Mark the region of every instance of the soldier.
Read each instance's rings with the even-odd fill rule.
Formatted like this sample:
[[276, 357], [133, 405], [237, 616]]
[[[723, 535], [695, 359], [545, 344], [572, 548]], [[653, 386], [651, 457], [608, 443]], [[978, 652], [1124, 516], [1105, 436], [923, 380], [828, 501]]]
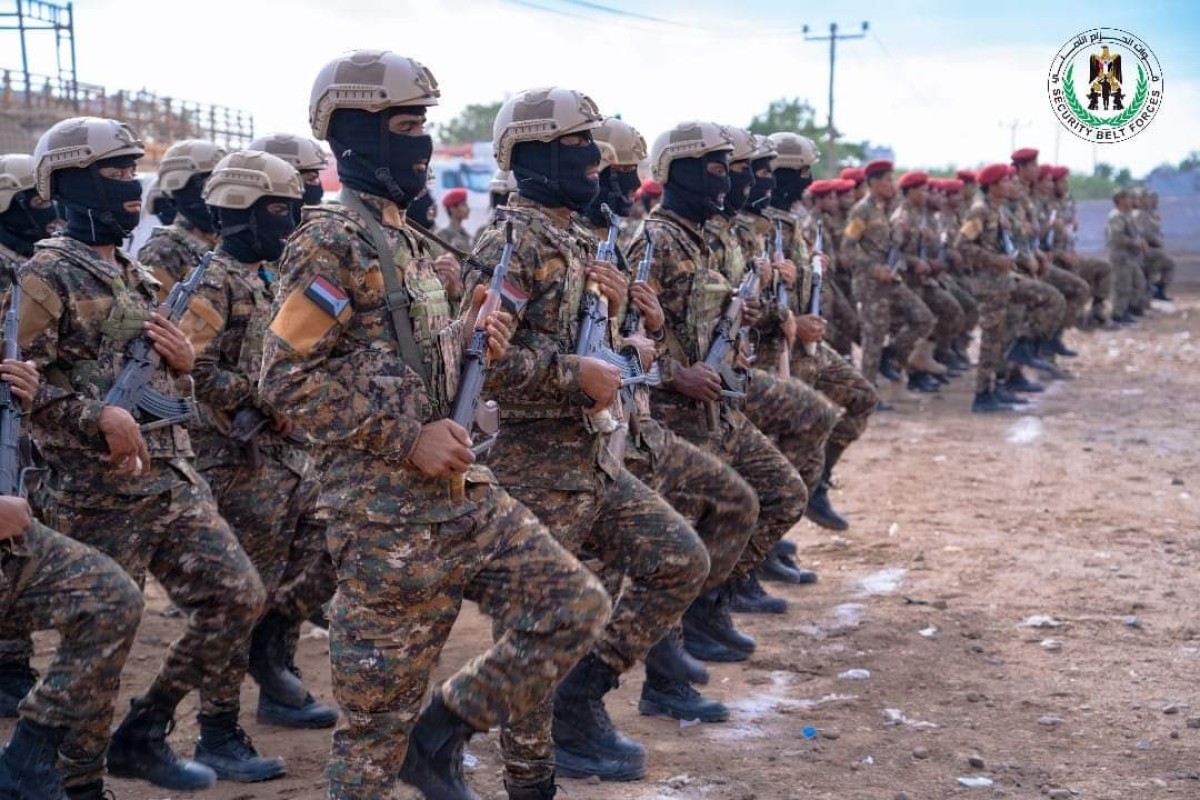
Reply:
[[321, 182], [321, 171], [327, 167], [328, 161], [325, 151], [318, 142], [310, 138], [288, 133], [272, 133], [255, 139], [247, 145], [246, 150], [266, 152], [280, 158], [292, 166], [299, 174], [303, 187], [302, 204], [306, 206], [317, 205], [323, 201], [324, 189]]
[[[646, 772], [644, 748], [613, 728], [603, 698], [649, 649], [666, 635], [698, 593], [710, 569], [704, 545], [684, 518], [624, 467], [621, 448], [624, 405], [617, 397], [622, 372], [596, 355], [577, 355], [581, 306], [585, 293], [615, 312], [628, 296], [627, 279], [613, 264], [596, 259], [598, 241], [579, 214], [598, 191], [601, 155], [591, 133], [603, 120], [591, 99], [577, 91], [555, 87], [523, 91], [503, 103], [493, 127], [497, 166], [512, 170], [519, 190], [500, 211], [505, 226], [511, 221], [515, 240], [508, 277], [514, 291], [530, 298], [520, 311], [511, 355], [493, 369], [487, 384], [506, 423], [491, 456], [500, 481], [547, 524], [568, 550], [594, 553], [608, 568], [623, 567], [629, 581], [602, 636], [555, 693], [552, 724], [548, 703], [510, 721], [501, 735], [510, 797], [545, 797], [553, 788], [553, 768], [570, 777], [598, 776], [608, 780], [639, 780]], [[479, 240], [474, 259], [495, 264], [505, 244], [499, 221]], [[600, 334], [604, 347], [611, 347], [614, 322]], [[487, 280], [477, 269], [468, 276], [467, 286]]]
[[962, 211], [964, 216], [974, 203], [976, 196], [977, 189], [979, 189], [977, 171], [968, 169], [960, 169], [956, 171], [955, 177], [963, 183], [961, 195]]
[[[860, 320], [863, 352], [860, 372], [873, 385], [880, 370], [891, 380], [899, 380], [898, 367], [921, 368], [909, 362], [915, 346], [932, 332], [936, 321], [927, 306], [898, 279], [890, 260], [899, 258], [886, 210], [896, 191], [892, 178], [893, 166], [889, 160], [875, 160], [864, 167], [867, 194], [850, 210], [843, 236], [843, 258], [853, 269], [853, 296], [860, 305]], [[891, 328], [891, 343], [885, 350], [884, 339]]]
[[1146, 241], [1142, 236], [1133, 217], [1134, 201], [1131, 189], [1120, 188], [1113, 195], [1114, 209], [1110, 210], [1106, 230], [1106, 242], [1110, 261], [1114, 269], [1114, 290], [1112, 319], [1118, 323], [1129, 324], [1136, 322], [1136, 300], [1144, 290], [1145, 279], [1141, 264], [1147, 249]]
[[1007, 254], [1002, 241], [1011, 224], [1003, 209], [1010, 191], [1008, 184], [1008, 167], [1003, 164], [991, 164], [978, 172], [978, 183], [984, 194], [975, 200], [959, 231], [957, 245], [970, 269], [970, 287], [979, 304], [980, 348], [972, 413], [985, 413], [1012, 410], [1008, 395], [1002, 389], [998, 395], [997, 375], [1004, 368], [1006, 337], [1006, 318], [1013, 286], [1012, 272], [1015, 267], [1015, 259]]
[[449, 220], [448, 225], [437, 232], [439, 236], [455, 247], [464, 252], [470, 252], [472, 245], [472, 237], [463, 227], [463, 223], [469, 218], [470, 212], [467, 190], [462, 188], [455, 188], [447, 192], [442, 199], [442, 204], [446, 211]]
[[[41, 136], [35, 154], [37, 188], [41, 197], [61, 199], [67, 210], [67, 228], [61, 236], [41, 242], [21, 273], [21, 348], [48, 377], [39, 389], [31, 426], [51, 469], [47, 493], [55, 526], [77, 540], [92, 545], [113, 558], [140, 584], [150, 571], [187, 618], [186, 630], [172, 645], [149, 690], [132, 700], [132, 709], [113, 735], [107, 758], [109, 773], [183, 791], [210, 787], [216, 777], [209, 767], [177, 758], [165, 740], [179, 702], [190, 690], [207, 686], [226, 668], [238, 640], [248, 635], [265, 599], [261, 581], [220, 514], [206, 484], [194, 469], [188, 432], [179, 424], [159, 424], [143, 435], [130, 411], [104, 401], [121, 368], [127, 343], [145, 333], [161, 359], [150, 386], [168, 396], [193, 368], [194, 350], [178, 326], [155, 312], [160, 286], [145, 269], [116, 247], [137, 223], [142, 196], [135, 167], [144, 150], [131, 128], [113, 120], [84, 117], [59, 122]], [[109, 735], [106, 719], [87, 720], [79, 752], [92, 756], [67, 766], [66, 786], [82, 785], [95, 777]], [[201, 691], [201, 713], [209, 717], [222, 711]]]
[[[56, 630], [61, 638], [46, 674], [20, 702], [19, 720], [6, 746], [0, 750], [0, 797], [30, 800], [58, 800], [64, 796], [57, 762], [86, 768], [87, 781], [68, 790], [69, 798], [99, 798], [103, 797], [103, 752], [99, 756], [88, 747], [84, 723], [96, 720], [105, 731], [111, 720], [121, 671], [135, 636], [143, 605], [138, 587], [118, 565], [102, 553], [50, 530], [33, 518], [28, 504], [22, 496], [0, 496], [0, 618], [25, 620], [32, 630]], [[30, 363], [9, 360], [0, 365], [0, 375], [27, 413], [32, 405], [40, 377]]]
[[958, 179], [943, 179], [940, 183], [941, 191], [929, 193], [929, 208], [933, 211], [937, 240], [940, 253], [938, 258], [943, 270], [939, 276], [939, 282], [955, 299], [963, 311], [964, 321], [960, 333], [949, 346], [935, 353], [935, 358], [960, 374], [972, 366], [967, 353], [972, 331], [979, 325], [979, 306], [969, 287], [970, 269], [956, 245], [956, 239], [965, 215], [961, 202], [961, 194], [964, 190], [964, 182]]
[[1158, 211], [1158, 196], [1156, 192], [1144, 187], [1138, 195], [1137, 208], [1132, 212], [1140, 234], [1147, 244], [1144, 260], [1144, 268], [1149, 289], [1152, 293], [1153, 299], [1169, 302], [1172, 298], [1167, 295], [1167, 289], [1173, 281], [1175, 266], [1174, 260], [1165, 252], [1161, 216]]
[[918, 342], [909, 373], [908, 387], [911, 391], [936, 392], [940, 390], [940, 381], [946, 380], [947, 368], [934, 358], [934, 347], [947, 349], [963, 331], [965, 320], [964, 311], [957, 301], [937, 280], [941, 268], [936, 261], [936, 236], [926, 203], [929, 179], [927, 172], [909, 171], [900, 178], [897, 184], [903, 199], [891, 217], [893, 242], [905, 264], [902, 278], [934, 315], [935, 326], [929, 338]]
[[[433, 141], [424, 131], [426, 108], [436, 105], [439, 93], [434, 76], [419, 63], [391, 52], [359, 50], [327, 63], [314, 82], [309, 108], [313, 136], [331, 142], [343, 188], [340, 203], [311, 208], [281, 257], [280, 299], [265, 339], [260, 386], [262, 401], [272, 414], [287, 417], [316, 447], [321, 485], [317, 511], [327, 524], [327, 545], [337, 568], [338, 587], [329, 612], [333, 692], [345, 711], [334, 734], [327, 773], [330, 799], [375, 800], [388, 794], [398, 778], [433, 798], [472, 798], [462, 772], [463, 749], [470, 736], [521, 715], [545, 699], [600, 631], [611, 607], [600, 583], [553, 539], [530, 512], [498, 486], [490, 470], [474, 463], [468, 431], [445, 417], [456, 386], [464, 333], [474, 322], [453, 321], [428, 250], [406, 223], [403, 209], [424, 187]], [[435, 689], [430, 705], [420, 712], [431, 672], [464, 598], [475, 601], [506, 633], [488, 650]], [[479, 321], [491, 359], [504, 361], [510, 318], [495, 314]], [[483, 301], [483, 291], [471, 294], [475, 310]]]
[[37, 196], [32, 157], [22, 154], [0, 155], [0, 294], [6, 294], [19, 268], [33, 254], [35, 243], [49, 236], [48, 226], [57, 216], [52, 203]]
[[646, 219], [646, 237], [635, 242], [628, 255], [631, 261], [641, 261], [649, 238], [654, 244], [649, 283], [656, 289], [665, 314], [664, 338], [659, 346], [662, 385], [653, 391], [652, 412], [660, 424], [719, 457], [735, 469], [759, 496], [759, 522], [726, 585], [706, 594], [684, 617], [685, 644], [693, 627], [699, 637], [709, 635], [709, 620], [725, 613], [732, 595], [740, 608], [767, 613], [784, 613], [787, 602], [765, 594], [755, 574], [782, 538], [802, 516], [809, 497], [803, 479], [767, 436], [749, 421], [730, 392], [736, 394], [739, 365], [727, 362], [719, 366], [725, 376], [705, 361], [723, 308], [735, 290], [721, 270], [723, 255], [711, 251], [714, 238], [705, 234], [705, 222], [720, 212], [731, 187], [727, 160], [734, 146], [725, 128], [709, 122], [684, 122], [659, 135], [650, 150], [651, 175], [664, 185], [663, 201]]
[[846, 268], [838, 269], [837, 253], [839, 249], [841, 233], [844, 227], [844, 216], [841, 211], [841, 191], [845, 190], [848, 196], [853, 190], [853, 182], [831, 179], [815, 181], [808, 189], [813, 198], [814, 206], [805, 230], [805, 236], [814, 242], [819, 228], [824, 238], [825, 246], [824, 252], [829, 259], [829, 267], [822, 283], [826, 299], [822, 301], [823, 314], [828, 310], [826, 340], [835, 351], [844, 357], [848, 357], [858, 336], [857, 312], [847, 294], [845, 277], [850, 271]]
[[174, 202], [177, 212], [174, 223], [164, 227], [156, 228], [137, 254], [138, 262], [151, 270], [161, 286], [162, 297], [193, 268], [216, 241], [216, 227], [210, 210], [202, 197], [203, 186], [215, 165], [226, 153], [225, 149], [211, 142], [197, 139], [190, 139], [174, 143], [164, 154], [159, 166], [157, 185]]
[[[489, 201], [490, 213], [488, 224], [495, 221], [496, 209], [506, 203], [510, 194], [516, 190], [516, 183], [512, 176], [511, 171], [505, 170], [496, 170], [489, 185]], [[477, 244], [488, 225], [484, 225], [477, 230], [472, 239], [472, 247]]]
[[1085, 323], [1093, 325], [1108, 325], [1108, 308], [1113, 292], [1113, 266], [1104, 259], [1083, 256], [1075, 251], [1075, 236], [1078, 226], [1075, 204], [1070, 195], [1067, 166], [1055, 166], [1053, 170], [1053, 198], [1049, 207], [1059, 213], [1052, 228], [1053, 234], [1047, 233], [1050, 255], [1057, 263], [1085, 280], [1091, 288], [1091, 308]]
[[160, 188], [156, 177], [147, 191], [144, 203], [146, 213], [155, 216], [163, 226], [170, 226], [175, 219], [178, 212], [173, 200]]
[[[294, 230], [304, 193], [298, 171], [280, 158], [255, 151], [241, 151], [222, 158], [205, 185], [204, 198], [218, 218], [220, 237], [181, 326], [198, 352], [193, 380], [206, 424], [194, 436], [198, 465], [213, 492], [220, 510], [259, 573], [269, 597], [268, 611], [252, 633], [256, 646], [253, 675], [260, 685], [258, 721], [298, 728], [333, 727], [337, 711], [316, 702], [289, 669], [289, 654], [300, 625], [328, 599], [323, 527], [310, 519], [317, 488], [308, 449], [296, 441], [286, 416], [271, 417], [257, 398], [257, 380], [276, 279], [269, 269], [282, 253], [286, 238]], [[222, 711], [217, 717], [201, 717], [201, 736], [195, 758], [214, 769], [220, 779], [253, 782], [283, 774], [282, 760], [249, 757], [227, 734], [237, 725], [241, 684], [250, 663], [250, 637], [239, 643], [229, 667], [209, 689]], [[288, 597], [279, 597], [283, 586], [289, 587]]]
[[849, 180], [853, 182], [853, 189], [852, 200], [848, 201], [850, 205], [844, 205], [843, 207], [847, 214], [852, 207], [866, 196], [868, 192], [865, 169], [861, 167], [846, 167], [841, 170], [839, 174], [839, 179], [844, 180]]

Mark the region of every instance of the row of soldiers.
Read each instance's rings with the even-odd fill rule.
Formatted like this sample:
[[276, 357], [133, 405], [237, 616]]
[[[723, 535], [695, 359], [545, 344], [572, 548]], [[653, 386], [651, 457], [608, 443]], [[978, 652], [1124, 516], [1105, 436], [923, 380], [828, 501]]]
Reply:
[[[31, 221], [55, 199], [67, 209], [64, 233], [29, 245], [13, 265], [22, 357], [0, 364], [47, 464], [29, 500], [4, 497], [0, 696], [21, 719], [0, 759], [0, 797], [101, 798], [104, 772], [178, 790], [205, 789], [216, 780], [263, 781], [284, 773], [283, 760], [259, 754], [239, 725], [239, 688], [247, 671], [259, 683], [259, 722], [296, 728], [336, 726], [326, 776], [330, 798], [384, 798], [399, 780], [434, 798], [473, 798], [461, 765], [472, 735], [499, 726], [510, 798], [553, 798], [557, 775], [635, 781], [646, 773], [646, 749], [613, 726], [604, 698], [641, 661], [643, 714], [719, 723], [729, 708], [701, 694], [710, 662], [745, 662], [757, 648], [730, 613], [786, 613], [787, 602], [764, 591], [760, 578], [811, 584], [783, 536], [804, 517], [837, 531], [849, 526], [829, 499], [831, 472], [877, 411], [876, 369], [928, 373], [938, 346], [963, 355], [963, 322], [936, 340], [933, 321], [905, 319], [934, 275], [916, 217], [949, 213], [951, 197], [924, 197], [927, 178], [906, 174], [897, 210], [888, 162], [866, 165], [863, 199], [840, 209], [852, 187], [811, 181], [816, 146], [794, 132], [763, 137], [708, 121], [683, 122], [647, 144], [627, 122], [604, 117], [586, 94], [563, 88], [528, 90], [505, 101], [495, 122], [494, 151], [512, 186], [468, 255], [407, 217], [424, 193], [432, 143], [423, 126], [441, 91], [427, 67], [389, 51], [357, 51], [331, 61], [315, 79], [309, 109], [313, 136], [330, 143], [343, 189], [338, 203], [318, 204], [323, 150], [309, 138], [274, 134], [237, 153], [192, 140], [170, 148], [158, 180], [177, 215], [131, 259], [118, 246], [138, 222], [142, 144], [124, 123], [81, 117], [51, 127], [31, 158], [5, 157], [16, 205]], [[152, 573], [186, 617], [185, 630], [110, 737], [113, 702], [142, 606], [138, 586]], [[978, 271], [1000, 263], [1007, 201], [1015, 183], [1005, 167], [979, 174], [988, 197], [972, 206], [954, 243]], [[293, 666], [299, 624], [327, 603], [333, 688], [341, 713], [314, 700]], [[493, 618], [493, 645], [428, 693], [430, 673], [465, 598]], [[195, 393], [196, 415], [163, 413], [180, 403], [121, 404], [110, 392], [145, 341], [156, 357], [143, 360], [160, 399]], [[182, 697], [198, 691], [200, 734], [192, 760], [179, 756], [166, 741]], [[831, 345], [839, 311], [861, 306], [862, 371]], [[663, 197], [622, 241], [620, 234], [647, 158]], [[63, 642], [40, 680], [29, 670], [29, 631], [56, 627]], [[180, 298], [178, 319], [158, 304]]]

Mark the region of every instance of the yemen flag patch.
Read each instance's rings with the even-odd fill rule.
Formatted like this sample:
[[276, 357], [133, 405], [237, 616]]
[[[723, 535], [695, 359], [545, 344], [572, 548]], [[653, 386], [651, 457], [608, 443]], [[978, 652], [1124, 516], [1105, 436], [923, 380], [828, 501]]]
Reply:
[[319, 308], [333, 318], [337, 320], [349, 304], [349, 298], [340, 288], [322, 276], [317, 276], [304, 291], [304, 296], [310, 300]]

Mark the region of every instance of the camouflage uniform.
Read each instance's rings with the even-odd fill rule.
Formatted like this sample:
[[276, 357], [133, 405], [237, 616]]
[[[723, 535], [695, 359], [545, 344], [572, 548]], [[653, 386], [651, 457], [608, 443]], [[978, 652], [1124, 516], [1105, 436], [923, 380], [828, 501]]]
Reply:
[[1144, 271], [1149, 285], [1168, 287], [1173, 281], [1176, 262], [1165, 252], [1161, 218], [1157, 211], [1145, 208], [1137, 208], [1132, 213], [1138, 232], [1148, 245], [1144, 255]]
[[99, 750], [89, 734], [109, 729], [119, 686], [121, 670], [131, 647], [142, 612], [142, 596], [137, 586], [115, 562], [96, 550], [57, 533], [34, 520], [22, 539], [0, 542], [0, 618], [21, 620], [32, 630], [57, 630], [61, 639], [45, 675], [19, 705], [20, 716], [39, 725], [70, 730], [60, 749], [60, 759], [72, 777], [71, 786], [94, 782], [104, 774], [104, 739]]
[[1145, 293], [1145, 276], [1141, 265], [1144, 255], [1142, 240], [1132, 214], [1115, 208], [1109, 213], [1106, 231], [1106, 244], [1108, 248], [1110, 262], [1114, 269], [1114, 281], [1112, 314], [1114, 318], [1125, 315]]
[[[532, 298], [521, 313], [510, 353], [491, 370], [486, 390], [500, 405], [502, 432], [488, 459], [501, 482], [551, 528], [556, 538], [571, 552], [587, 551], [599, 557], [609, 570], [620, 567], [630, 580], [592, 652], [618, 675], [628, 671], [678, 620], [708, 577], [709, 561], [703, 544], [683, 517], [625, 468], [611, 434], [588, 432], [580, 406], [571, 396], [579, 387], [579, 358], [571, 354], [578, 334], [578, 311], [585, 286], [586, 263], [594, 257], [598, 241], [583, 219], [564, 209], [550, 209], [516, 195], [502, 211], [502, 217], [513, 222], [515, 243], [507, 281]], [[533, 786], [552, 775], [550, 700], [527, 714], [513, 719], [501, 735], [509, 781], [516, 786]], [[497, 264], [503, 245], [503, 228], [496, 222], [481, 239], [474, 255], [482, 263]], [[475, 270], [467, 278], [466, 298], [487, 277]]]
[[1009, 228], [1009, 216], [1004, 213], [1000, 202], [989, 202], [985, 196], [979, 196], [972, 205], [960, 229], [956, 244], [971, 272], [969, 284], [979, 306], [980, 351], [976, 377], [976, 392], [981, 394], [993, 392], [997, 373], [1004, 368], [1007, 348], [1007, 316], [1015, 281], [1012, 273], [1000, 264], [1005, 255], [1001, 231]]
[[853, 270], [852, 282], [854, 298], [860, 306], [862, 353], [861, 374], [873, 385], [880, 366], [885, 337], [892, 328], [891, 351], [901, 365], [905, 364], [915, 345], [931, 334], [936, 321], [927, 306], [900, 281], [881, 282], [872, 274], [875, 268], [886, 265], [889, 252], [895, 242], [887, 214], [883, 206], [867, 195], [852, 208], [848, 216], [843, 236], [842, 258]]
[[407, 462], [424, 424], [444, 418], [463, 345], [462, 322], [451, 322], [443, 290], [422, 243], [409, 232], [402, 212], [389, 202], [363, 196], [395, 252], [393, 264], [407, 289], [417, 342], [433, 375], [429, 384], [400, 357], [385, 300], [385, 279], [365, 221], [352, 207], [331, 204], [305, 209], [306, 222], [294, 233], [281, 262], [280, 304], [265, 338], [261, 386], [264, 402], [288, 417], [316, 444], [322, 484], [316, 512], [327, 524], [327, 542], [339, 579], [330, 614], [334, 693], [345, 712], [334, 735], [328, 774], [330, 798], [381, 798], [394, 785], [435, 663], [465, 598], [477, 602], [507, 633], [482, 655], [450, 677], [440, 689], [446, 707], [479, 731], [520, 716], [546, 698], [599, 633], [610, 607], [599, 582], [552, 538], [531, 512], [498, 486], [490, 470], [475, 464], [460, 483], [428, 479]]
[[20, 268], [27, 259], [23, 256], [0, 243], [0, 296], [7, 296], [8, 291]]
[[[1104, 305], [1112, 298], [1114, 270], [1111, 263], [1104, 259], [1082, 256], [1075, 251], [1075, 243], [1074, 230], [1076, 223], [1074, 202], [1068, 197], [1062, 198], [1055, 197], [1049, 201], [1049, 209], [1058, 211], [1053, 228], [1055, 232], [1050, 248], [1050, 253], [1056, 264], [1068, 269], [1089, 284], [1094, 310], [1102, 314]], [[1069, 256], [1074, 263], [1068, 263]]]
[[[1026, 327], [1023, 334], [1017, 330], [1017, 335], [1025, 335], [1032, 339], [1051, 339], [1064, 327], [1069, 318], [1067, 298], [1051, 281], [1049, 273], [1044, 277], [1034, 277], [1034, 270], [1038, 263], [1036, 255], [1039, 251], [1036, 212], [1023, 184], [1021, 196], [1010, 202], [1007, 209], [1012, 221], [1010, 237], [1014, 246], [1018, 250], [1017, 262], [1025, 271], [1016, 275], [1016, 284], [1013, 295], [1013, 303], [1024, 308]], [[1081, 304], [1080, 294], [1077, 290], [1072, 297]]]
[[[117, 264], [102, 259], [89, 246], [63, 236], [39, 242], [36, 253], [22, 271], [21, 346], [24, 356], [34, 361], [45, 378], [35, 398], [32, 431], [49, 463], [49, 520], [59, 530], [108, 554], [140, 584], [150, 571], [189, 620], [182, 636], [173, 643], [149, 693], [178, 702], [189, 690], [209, 684], [225, 669], [238, 642], [249, 633], [264, 603], [264, 592], [256, 572], [217, 509], [207, 485], [193, 467], [190, 440], [183, 426], [168, 426], [144, 434], [151, 460], [140, 476], [119, 477], [100, 459], [107, 447], [97, 427], [104, 397], [120, 370], [126, 343], [141, 334], [143, 323], [156, 306], [159, 286], [144, 268], [117, 250]], [[107, 719], [97, 718], [86, 721], [87, 748], [98, 759], [108, 739]], [[179, 394], [168, 368], [163, 365], [151, 384], [164, 393]], [[201, 707], [204, 713], [220, 712], [202, 692]]]
[[461, 223], [455, 221], [451, 221], [443, 228], [436, 232], [438, 236], [454, 247], [463, 252], [471, 252], [473, 245], [473, 239], [471, 235], [465, 231]]
[[959, 208], [941, 210], [935, 214], [935, 227], [939, 242], [945, 241], [945, 262], [942, 266], [943, 270], [937, 278], [940, 285], [953, 296], [963, 312], [962, 334], [970, 334], [979, 324], [980, 312], [979, 305], [970, 288], [970, 269], [958, 249], [955, 241], [963, 221], [963, 216]]
[[[326, 567], [323, 525], [310, 517], [318, 488], [307, 447], [277, 435], [267, 426], [255, 439], [263, 463], [257, 468], [248, 463], [243, 448], [229, 437], [234, 417], [240, 409], [258, 410], [257, 381], [261, 365], [264, 332], [269, 321], [272, 296], [270, 275], [243, 264], [219, 250], [209, 263], [199, 287], [181, 323], [198, 352], [194, 373], [196, 395], [203, 403], [204, 425], [194, 436], [198, 467], [213, 491], [222, 513], [258, 572], [269, 597], [268, 610], [287, 611], [284, 616], [297, 626], [327, 601], [331, 583], [321, 577]], [[241, 642], [226, 672], [205, 690], [224, 709], [238, 709], [241, 684], [248, 666], [249, 641]], [[280, 586], [288, 586], [288, 597], [278, 598]]]
[[[747, 577], [766, 559], [773, 547], [802, 516], [809, 497], [803, 479], [773, 443], [727, 400], [717, 404], [698, 402], [665, 388], [652, 390], [652, 412], [661, 425], [728, 463], [757, 493], [760, 511], [758, 523], [730, 576], [734, 580]], [[654, 257], [648, 282], [657, 292], [665, 314], [665, 335], [659, 361], [663, 384], [668, 384], [681, 369], [703, 360], [722, 307], [734, 289], [720, 271], [702, 227], [660, 207], [648, 214], [646, 226], [654, 241]], [[644, 254], [645, 238], [636, 240], [627, 256], [631, 262], [638, 262]]]
[[[1064, 326], [1069, 327], [1079, 324], [1083, 320], [1085, 308], [1088, 304], [1091, 297], [1091, 288], [1088, 281], [1062, 266], [1059, 266], [1052, 257], [1051, 264], [1044, 280], [1060, 292], [1063, 296], [1066, 306]], [[1032, 214], [1033, 229], [1030, 233], [1032, 249], [1036, 251], [1045, 251], [1046, 236], [1049, 228], [1050, 207], [1047, 203], [1031, 198], [1026, 204], [1027, 213]]]
[[953, 295], [942, 286], [934, 275], [916, 276], [915, 265], [918, 260], [924, 260], [932, 267], [936, 253], [935, 234], [924, 210], [905, 200], [892, 215], [890, 220], [893, 232], [893, 243], [899, 247], [901, 256], [909, 267], [904, 272], [904, 280], [929, 308], [935, 319], [935, 326], [929, 338], [940, 348], [948, 348], [965, 328], [965, 313]]
[[163, 299], [175, 284], [183, 280], [193, 267], [197, 265], [212, 246], [215, 236], [207, 235], [200, 231], [182, 215], [178, 215], [172, 225], [155, 228], [136, 256], [139, 263], [151, 270], [161, 287], [160, 291]]
[[824, 228], [827, 255], [831, 258], [830, 275], [826, 278], [832, 289], [832, 311], [826, 336], [831, 347], [841, 356], [851, 357], [854, 343], [859, 342], [861, 337], [858, 313], [852, 294], [852, 271], [849, 263], [841, 259], [843, 233], [845, 225], [845, 215], [839, 212], [822, 212], [817, 215]]

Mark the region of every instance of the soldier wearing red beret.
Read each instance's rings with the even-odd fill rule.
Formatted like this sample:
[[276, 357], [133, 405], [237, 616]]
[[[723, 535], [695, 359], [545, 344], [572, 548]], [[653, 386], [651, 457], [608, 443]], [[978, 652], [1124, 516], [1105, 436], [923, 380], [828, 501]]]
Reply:
[[441, 203], [446, 210], [449, 221], [445, 227], [437, 231], [437, 235], [459, 250], [468, 253], [472, 251], [472, 235], [465, 230], [463, 224], [470, 216], [470, 209], [467, 189], [462, 188], [455, 188], [448, 191], [443, 197]]
[[1112, 295], [1114, 277], [1113, 266], [1107, 259], [1083, 256], [1075, 250], [1075, 236], [1078, 226], [1075, 204], [1070, 194], [1068, 179], [1069, 169], [1064, 166], [1053, 166], [1052, 171], [1052, 188], [1048, 204], [1049, 210], [1057, 212], [1053, 226], [1049, 226], [1044, 242], [1054, 263], [1080, 277], [1088, 284], [1090, 291], [1090, 309], [1085, 308], [1085, 318], [1082, 322], [1086, 327], [1109, 325], [1109, 302]]
[[932, 215], [936, 246], [935, 262], [940, 268], [937, 278], [939, 285], [953, 296], [964, 314], [963, 329], [947, 346], [939, 344], [934, 354], [935, 359], [955, 371], [964, 372], [972, 366], [967, 353], [971, 333], [979, 323], [979, 306], [969, 287], [969, 271], [961, 254], [956, 245], [956, 238], [965, 214], [961, 199], [963, 182], [955, 177], [939, 180], [941, 192], [931, 193], [927, 199], [927, 206]]

